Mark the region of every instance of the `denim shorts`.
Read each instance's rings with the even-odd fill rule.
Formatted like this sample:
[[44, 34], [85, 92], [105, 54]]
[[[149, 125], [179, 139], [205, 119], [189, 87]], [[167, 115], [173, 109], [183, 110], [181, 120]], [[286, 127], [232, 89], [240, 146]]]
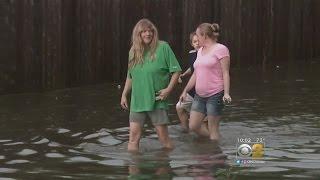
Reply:
[[139, 122], [142, 126], [147, 118], [151, 120], [151, 121], [154, 126], [158, 125], [162, 125], [169, 124], [169, 119], [168, 115], [167, 110], [163, 109], [156, 109], [152, 111], [138, 112], [134, 112], [130, 111], [129, 117], [129, 121], [132, 122]]
[[196, 94], [194, 98], [194, 100], [192, 104], [191, 111], [194, 111], [209, 115], [214, 116], [218, 116], [222, 115], [222, 111], [224, 106], [223, 100], [222, 100], [224, 93], [224, 91], [222, 91], [218, 93], [208, 97], [200, 97], [200, 96]]

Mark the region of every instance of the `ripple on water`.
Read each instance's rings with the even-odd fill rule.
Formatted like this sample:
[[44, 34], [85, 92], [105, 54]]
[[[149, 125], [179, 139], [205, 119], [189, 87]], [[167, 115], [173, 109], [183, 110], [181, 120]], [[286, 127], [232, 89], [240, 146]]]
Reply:
[[14, 173], [18, 171], [17, 169], [9, 168], [0, 168], [0, 173]]
[[110, 133], [108, 132], [97, 132], [99, 133], [90, 134], [82, 138], [84, 139], [84, 140], [96, 138], [98, 137], [110, 135]]
[[99, 161], [96, 163], [104, 165], [117, 166], [125, 166], [126, 165], [125, 161], [121, 160], [117, 160], [116, 159], [112, 160], [107, 160]]
[[12, 178], [8, 178], [0, 177], [0, 180], [16, 180]]
[[60, 147], [63, 146], [59, 143], [55, 142], [51, 142], [47, 145], [50, 147]]
[[79, 154], [82, 154], [82, 152], [72, 149], [68, 149], [68, 152]]
[[44, 144], [50, 142], [49, 139], [45, 138], [44, 138], [40, 140], [32, 143], [33, 144]]
[[295, 153], [311, 153], [315, 152], [315, 149], [284, 149], [284, 150]]
[[54, 176], [60, 179], [62, 178], [63, 179], [74, 179], [74, 177], [70, 176], [60, 176], [56, 175], [58, 176]]
[[65, 155], [58, 153], [46, 153], [45, 156], [49, 158], [64, 158], [65, 156]]
[[60, 134], [66, 133], [71, 131], [68, 129], [63, 128], [59, 128], [57, 133]]
[[16, 154], [18, 154], [18, 155], [22, 156], [26, 156], [34, 154], [38, 153], [37, 152], [37, 151], [30, 149], [24, 149]]
[[0, 144], [1, 143], [11, 142], [13, 140], [0, 140]]
[[128, 132], [129, 131], [129, 127], [121, 127], [123, 128], [118, 128], [113, 131], [117, 132]]
[[116, 145], [122, 143], [122, 141], [118, 140], [111, 136], [106, 136], [108, 137], [99, 138], [98, 141], [103, 144], [110, 145]]
[[83, 162], [96, 162], [96, 160], [93, 160], [89, 158], [80, 156], [75, 156], [77, 157], [72, 157], [65, 161], [66, 162], [76, 163]]
[[197, 161], [195, 160], [173, 160], [170, 162], [170, 166], [173, 168], [188, 167], [186, 166], [197, 164]]
[[20, 145], [25, 143], [23, 142], [12, 142], [14, 143], [10, 143], [2, 144], [8, 146]]
[[312, 163], [308, 162], [309, 163], [296, 161], [294, 162], [275, 162], [277, 166], [279, 166], [289, 168], [293, 168], [310, 169], [320, 169], [320, 165], [319, 162]]
[[291, 175], [284, 175], [284, 177], [292, 178], [296, 178], [295, 179], [297, 178], [302, 179], [309, 179], [313, 177], [305, 175], [293, 174], [289, 174]]
[[21, 159], [22, 160], [12, 160], [5, 163], [8, 164], [19, 164], [30, 163], [30, 161], [29, 160], [25, 160]]
[[71, 137], [75, 137], [79, 136], [83, 134], [84, 133], [80, 132], [78, 133], [72, 134]]
[[310, 159], [310, 160], [312, 159], [320, 161], [320, 154], [312, 153], [307, 153], [309, 154], [303, 153], [304, 154], [298, 153], [294, 153], [278, 150], [274, 150], [270, 151], [266, 151], [266, 155], [268, 156], [279, 157], [277, 158], [282, 158], [286, 157], [292, 159], [302, 159], [306, 160]]

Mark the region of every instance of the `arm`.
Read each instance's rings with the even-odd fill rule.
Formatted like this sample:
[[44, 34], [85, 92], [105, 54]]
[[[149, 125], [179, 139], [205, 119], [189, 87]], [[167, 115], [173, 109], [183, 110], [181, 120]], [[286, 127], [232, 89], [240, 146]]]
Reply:
[[177, 84], [177, 82], [181, 72], [174, 72], [171, 77], [170, 82], [167, 88], [165, 88], [170, 90], [170, 92], [171, 92], [176, 84]]
[[184, 77], [184, 76], [192, 74], [191, 73], [191, 68], [188, 68], [184, 73], [180, 75], [180, 77]]
[[196, 82], [196, 77], [194, 72], [191, 77], [183, 91], [181, 95], [180, 94], [180, 98], [179, 101], [182, 102], [183, 102], [187, 95], [188, 90], [189, 91], [195, 86]]
[[127, 110], [128, 109], [128, 105], [127, 96], [130, 91], [132, 87], [132, 79], [131, 79], [127, 77], [126, 80], [124, 89], [122, 93], [121, 100], [121, 107]]
[[195, 73], [193, 73], [184, 90], [182, 91], [186, 92], [190, 91], [195, 85], [196, 84], [196, 80]]
[[191, 72], [191, 68], [188, 68], [184, 73], [180, 74], [180, 75], [178, 79], [178, 83], [182, 83], [182, 79], [180, 78], [184, 78], [183, 77], [190, 74]]
[[166, 88], [159, 91], [158, 93], [159, 95], [158, 94], [157, 99], [163, 100], [167, 98], [173, 89], [174, 87], [177, 83], [178, 79], [180, 75], [180, 71], [178, 72], [174, 72], [171, 77], [169, 84]]
[[223, 75], [224, 91], [223, 101], [225, 101], [229, 103], [230, 101], [231, 103], [231, 98], [229, 92], [230, 94], [230, 77], [229, 73], [230, 63], [230, 57], [226, 57], [222, 59], [221, 60], [220, 62], [221, 66]]

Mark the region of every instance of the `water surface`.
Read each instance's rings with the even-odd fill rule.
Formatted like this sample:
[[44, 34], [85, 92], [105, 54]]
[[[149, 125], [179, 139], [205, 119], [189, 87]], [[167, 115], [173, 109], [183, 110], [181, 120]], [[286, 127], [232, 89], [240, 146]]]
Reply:
[[[225, 115], [221, 124], [221, 132], [223, 137], [220, 143], [197, 137], [193, 134], [182, 133], [178, 123], [178, 118], [173, 108], [181, 87], [177, 87], [170, 100], [170, 114], [171, 123], [169, 130], [176, 147], [173, 151], [162, 150], [152, 125], [146, 124], [141, 144], [141, 153], [135, 154], [130, 154], [125, 151], [128, 139], [128, 112], [121, 110], [119, 103], [121, 91], [117, 88], [118, 84], [108, 84], [60, 90], [43, 93], [12, 94], [0, 96], [0, 179], [154, 179], [284, 179], [316, 179], [320, 177], [320, 112], [318, 108], [320, 103], [320, 85], [314, 75], [306, 73], [290, 75], [279, 70], [266, 75], [253, 72], [232, 72], [232, 91], [233, 103], [227, 106], [224, 111]], [[264, 137], [266, 146], [264, 159], [265, 163], [248, 166], [240, 166], [235, 163], [237, 137]]]

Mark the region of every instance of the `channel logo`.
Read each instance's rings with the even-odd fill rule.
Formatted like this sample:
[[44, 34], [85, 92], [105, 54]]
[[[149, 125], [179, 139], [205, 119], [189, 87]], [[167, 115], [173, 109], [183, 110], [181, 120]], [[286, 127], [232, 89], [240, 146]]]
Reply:
[[254, 144], [240, 144], [238, 147], [237, 151], [237, 155], [241, 157], [245, 157], [260, 158], [264, 156], [264, 144], [260, 143], [256, 143]]

